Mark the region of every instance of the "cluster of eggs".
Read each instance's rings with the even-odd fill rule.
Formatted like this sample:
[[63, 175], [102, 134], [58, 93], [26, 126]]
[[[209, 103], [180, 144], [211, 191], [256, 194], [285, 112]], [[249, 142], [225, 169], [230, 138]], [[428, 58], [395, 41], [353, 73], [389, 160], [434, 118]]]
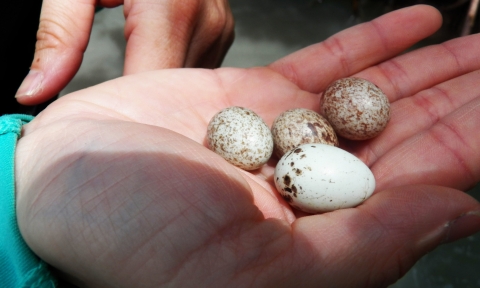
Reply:
[[321, 112], [325, 117], [313, 111], [301, 108], [285, 111], [275, 119], [271, 129], [266, 124], [255, 112], [246, 108], [234, 106], [223, 109], [212, 118], [207, 129], [207, 136], [209, 148], [234, 165], [245, 170], [256, 170], [267, 162], [273, 153], [280, 159], [276, 165], [274, 177], [275, 185], [279, 193], [292, 207], [310, 213], [318, 213], [332, 211], [337, 209], [353, 207], [365, 201], [375, 190], [375, 179], [369, 168], [355, 156], [337, 147], [339, 143], [337, 135], [352, 140], [366, 140], [374, 137], [384, 130], [390, 118], [389, 101], [383, 92], [374, 84], [364, 79], [351, 77], [338, 80], [326, 88], [321, 101]]

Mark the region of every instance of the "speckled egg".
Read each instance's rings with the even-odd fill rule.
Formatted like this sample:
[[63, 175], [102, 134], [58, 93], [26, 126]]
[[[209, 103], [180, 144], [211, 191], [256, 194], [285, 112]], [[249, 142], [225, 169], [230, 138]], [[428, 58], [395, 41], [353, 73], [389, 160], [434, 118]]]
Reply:
[[337, 134], [345, 138], [353, 140], [364, 140], [372, 138], [381, 133], [385, 128], [390, 118], [390, 105], [387, 97], [376, 85], [366, 80], [359, 78], [351, 77], [337, 80], [326, 89], [323, 95], [321, 103], [322, 113], [333, 127]]
[[279, 161], [275, 169], [274, 178], [275, 186], [283, 198], [294, 208], [310, 213], [318, 213], [327, 212], [343, 208], [355, 207], [370, 197], [375, 189], [375, 179], [373, 174], [364, 163], [352, 154], [334, 146], [322, 144], [303, 144], [285, 154]]
[[217, 113], [210, 121], [207, 130], [207, 137], [209, 148], [216, 153], [232, 164], [245, 170], [254, 170], [260, 167], [268, 161], [273, 151], [273, 141], [270, 129], [263, 120], [254, 112], [246, 108], [233, 106], [226, 108]]
[[300, 108], [296, 109], [292, 109], [284, 112], [275, 119], [272, 128], [272, 132], [274, 143], [274, 153], [280, 159], [286, 152], [303, 144], [312, 143], [319, 143], [337, 146], [339, 145], [338, 139], [333, 128], [323, 116], [311, 110]]

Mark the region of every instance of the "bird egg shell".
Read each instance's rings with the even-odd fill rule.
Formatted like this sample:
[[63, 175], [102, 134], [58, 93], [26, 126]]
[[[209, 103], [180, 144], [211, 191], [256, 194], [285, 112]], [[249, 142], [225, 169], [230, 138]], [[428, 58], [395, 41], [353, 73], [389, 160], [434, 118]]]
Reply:
[[375, 188], [375, 179], [373, 174], [367, 166], [359, 159], [346, 151], [331, 145], [321, 144], [303, 144], [285, 154], [279, 161], [275, 169], [274, 178], [275, 186], [283, 198], [294, 208], [310, 213], [319, 213], [333, 211], [338, 209], [355, 207], [371, 196]]
[[285, 111], [276, 118], [272, 126], [272, 133], [274, 141], [274, 152], [278, 158], [281, 158], [286, 152], [303, 144], [312, 143], [319, 143], [337, 146], [339, 145], [338, 139], [333, 128], [324, 117], [314, 111], [302, 108], [298, 108]]
[[372, 138], [381, 133], [385, 128], [390, 118], [390, 105], [387, 96], [374, 84], [364, 79], [352, 77], [337, 80], [326, 88], [321, 101], [322, 113], [331, 124], [338, 135], [351, 140], [364, 140]]
[[256, 113], [249, 109], [241, 107], [233, 106], [224, 109], [217, 113], [210, 121], [207, 130], [207, 140], [210, 149], [222, 157], [230, 163], [245, 170], [254, 170], [260, 167], [268, 161], [273, 151], [273, 141], [270, 129], [263, 120]]

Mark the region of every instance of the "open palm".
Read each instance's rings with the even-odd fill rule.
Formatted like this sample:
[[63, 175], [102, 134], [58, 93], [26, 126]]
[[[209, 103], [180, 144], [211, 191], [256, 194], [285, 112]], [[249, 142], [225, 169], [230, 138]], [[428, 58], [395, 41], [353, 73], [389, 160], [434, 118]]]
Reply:
[[[465, 189], [480, 180], [480, 137], [475, 131], [480, 121], [480, 72], [480, 36], [476, 35], [391, 58], [440, 27], [438, 12], [426, 6], [417, 6], [392, 13], [371, 22], [344, 31], [321, 43], [302, 50], [263, 68], [206, 70], [186, 69], [156, 71], [121, 78], [60, 98], [26, 127], [17, 149], [17, 193], [19, 225], [27, 242], [36, 253], [80, 285], [105, 287], [109, 286], [256, 287], [378, 287], [395, 281], [421, 256], [445, 240], [454, 240], [480, 229], [480, 205], [458, 189]], [[246, 172], [232, 166], [205, 147], [206, 126], [213, 115], [227, 106], [243, 106], [254, 110], [270, 125], [281, 112], [298, 106], [318, 111], [321, 92], [332, 80], [353, 75], [371, 80], [386, 92], [392, 104], [392, 119], [384, 133], [371, 141], [361, 142], [342, 141], [342, 147], [355, 154], [370, 166], [376, 177], [378, 189], [374, 195], [359, 207], [306, 217], [294, 211], [275, 193], [272, 178], [276, 158], [257, 171]], [[463, 223], [461, 229], [452, 223]]]

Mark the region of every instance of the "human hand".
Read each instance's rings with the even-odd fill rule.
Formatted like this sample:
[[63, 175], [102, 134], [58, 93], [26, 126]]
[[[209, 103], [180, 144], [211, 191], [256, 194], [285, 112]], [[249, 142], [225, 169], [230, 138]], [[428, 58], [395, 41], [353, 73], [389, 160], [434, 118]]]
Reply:
[[[480, 65], [479, 57], [480, 35], [474, 35], [394, 57], [410, 45], [434, 32], [441, 23], [439, 13], [426, 6], [418, 6], [397, 11], [344, 31], [323, 42], [293, 54], [265, 68], [201, 70], [187, 69], [158, 71], [124, 77], [60, 98], [26, 126], [16, 152], [17, 216], [22, 234], [32, 250], [79, 285], [105, 287], [192, 286], [249, 287], [382, 287], [397, 280], [423, 255], [445, 241], [452, 241], [480, 230], [480, 204], [460, 190], [480, 180], [480, 136], [475, 132], [480, 121], [478, 84]], [[319, 110], [319, 94], [334, 79], [355, 74], [374, 81], [385, 91], [392, 103], [392, 119], [384, 133], [374, 140], [359, 143], [343, 142], [343, 147], [356, 154], [370, 166], [377, 179], [378, 190], [359, 207], [310, 216], [296, 214], [276, 193], [272, 178], [275, 159], [257, 171], [245, 172], [232, 166], [204, 146], [207, 122], [220, 109], [235, 105], [247, 107], [255, 111], [269, 124], [283, 111], [297, 107]], [[469, 172], [466, 179], [457, 171], [460, 167]]]
[[125, 24], [125, 35], [127, 42], [124, 71], [124, 75], [165, 68], [190, 67], [214, 68], [220, 65], [233, 40], [233, 18], [227, 0], [196, 0], [174, 1], [170, 0], [158, 1], [134, 0], [91, 0], [85, 1], [43, 0], [35, 54], [29, 74], [15, 96], [21, 104], [32, 105], [44, 102], [59, 93], [75, 75], [79, 68], [88, 43], [93, 22], [95, 6], [114, 7], [124, 4]]

